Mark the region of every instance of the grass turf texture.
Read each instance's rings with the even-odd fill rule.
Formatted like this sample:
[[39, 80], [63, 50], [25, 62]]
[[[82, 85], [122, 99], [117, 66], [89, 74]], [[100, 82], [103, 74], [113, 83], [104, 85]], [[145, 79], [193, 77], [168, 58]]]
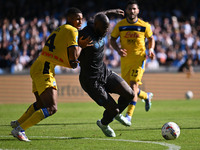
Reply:
[[[137, 104], [131, 127], [126, 127], [114, 120], [110, 125], [114, 130], [117, 136], [116, 138], [107, 138], [96, 125], [96, 121], [102, 117], [103, 109], [93, 102], [83, 103], [58, 103], [58, 111], [55, 115], [44, 120], [37, 125], [30, 128], [26, 131], [26, 134], [32, 142], [22, 142], [11, 136], [10, 133], [12, 129], [9, 124], [11, 120], [15, 120], [28, 108], [29, 104], [0, 104], [0, 149], [74, 149], [78, 150], [91, 149], [112, 149], [116, 150], [127, 149], [135, 149], [152, 150], [156, 149], [158, 150], [169, 149], [168, 147], [154, 143], [154, 142], [158, 142], [176, 145], [181, 147], [181, 150], [186, 150], [191, 149], [195, 150], [200, 149], [200, 100], [176, 100], [172, 101], [153, 101], [152, 109], [148, 112], [145, 112], [144, 105], [140, 100]], [[161, 134], [161, 128], [163, 124], [170, 121], [172, 121], [177, 123], [181, 129], [181, 133], [179, 138], [175, 140], [165, 140]], [[117, 139], [130, 140], [134, 141], [112, 141]], [[148, 143], [143, 143], [146, 141], [151, 141]], [[135, 142], [135, 140], [143, 142]]]

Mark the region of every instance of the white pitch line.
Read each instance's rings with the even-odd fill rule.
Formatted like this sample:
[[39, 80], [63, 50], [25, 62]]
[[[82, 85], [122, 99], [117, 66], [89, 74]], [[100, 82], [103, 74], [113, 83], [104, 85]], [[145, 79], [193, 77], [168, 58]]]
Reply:
[[[180, 150], [181, 148], [181, 146], [178, 146], [176, 145], [163, 142], [159, 142], [147, 141], [131, 140], [119, 139], [113, 139], [109, 138], [111, 139], [105, 138], [107, 139], [101, 138], [90, 138], [82, 137], [84, 138], [79, 137], [81, 138], [77, 137], [79, 138], [73, 137], [62, 137], [46, 136], [30, 136], [28, 137], [37, 138], [45, 138], [49, 139], [47, 138], [62, 139], [77, 139], [92, 140], [98, 140], [113, 141], [119, 141], [124, 142], [139, 143], [147, 143], [160, 145], [164, 146], [168, 148], [167, 150]], [[10, 136], [0, 136], [1, 137], [12, 137]]]

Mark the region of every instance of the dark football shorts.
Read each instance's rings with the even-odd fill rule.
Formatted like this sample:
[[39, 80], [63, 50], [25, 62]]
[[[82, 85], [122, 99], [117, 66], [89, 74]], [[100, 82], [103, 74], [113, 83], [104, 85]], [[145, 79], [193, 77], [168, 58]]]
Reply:
[[124, 81], [119, 75], [113, 72], [111, 72], [111, 74], [105, 78], [104, 76], [105, 81], [101, 82], [103, 81], [99, 78], [93, 79], [85, 77], [80, 75], [79, 77], [80, 83], [85, 92], [89, 93], [88, 94], [98, 105], [103, 106], [107, 103], [112, 99], [113, 100], [109, 93], [116, 93], [118, 85], [119, 87], [122, 81]]

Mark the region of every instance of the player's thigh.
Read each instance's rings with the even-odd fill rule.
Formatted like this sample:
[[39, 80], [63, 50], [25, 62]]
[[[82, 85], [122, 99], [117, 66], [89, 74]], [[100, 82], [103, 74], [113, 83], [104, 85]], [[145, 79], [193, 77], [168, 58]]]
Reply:
[[46, 61], [40, 60], [36, 60], [32, 66], [30, 71], [32, 80], [32, 89], [33, 93], [37, 93], [39, 96], [39, 98], [36, 97], [39, 102], [42, 101], [42, 102], [45, 106], [45, 107], [49, 105], [54, 105], [57, 98], [57, 88], [56, 81], [54, 77], [54, 67], [56, 66]]
[[132, 90], [125, 80], [117, 74], [113, 72], [107, 79], [106, 88], [108, 92], [113, 93], [119, 94], [121, 96], [125, 97], [130, 96], [128, 97], [133, 97], [133, 92]]
[[145, 69], [145, 60], [143, 61], [139, 64], [137, 64], [133, 65], [131, 69], [130, 70], [129, 74], [130, 80], [129, 82], [133, 81], [139, 84], [139, 85], [143, 83], [142, 82], [141, 83], [142, 79]]
[[104, 85], [100, 83], [97, 81], [90, 81], [86, 84], [88, 85], [83, 87], [85, 87], [84, 89], [88, 94], [98, 105], [103, 106], [107, 105], [110, 102], [108, 101], [112, 101], [112, 97], [107, 92], [105, 89]]
[[38, 93], [40, 96], [43, 91], [44, 93], [44, 90], [51, 87], [55, 89], [57, 89], [56, 81], [54, 75], [54, 67], [56, 66], [46, 61], [38, 60], [36, 60], [32, 66], [30, 71], [32, 80], [32, 89], [33, 93], [38, 92]]

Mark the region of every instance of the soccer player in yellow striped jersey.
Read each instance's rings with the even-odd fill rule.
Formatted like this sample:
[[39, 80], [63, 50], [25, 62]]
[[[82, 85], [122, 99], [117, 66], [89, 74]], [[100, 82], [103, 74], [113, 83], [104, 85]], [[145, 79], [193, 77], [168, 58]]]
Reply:
[[[143, 84], [142, 83], [141, 81], [145, 69], [146, 53], [145, 40], [147, 37], [148, 41], [149, 57], [153, 60], [155, 56], [154, 52], [155, 42], [153, 36], [153, 32], [152, 32], [150, 24], [138, 18], [139, 11], [139, 7], [137, 1], [132, 1], [132, 0], [127, 3], [127, 5], [125, 10], [126, 16], [126, 18], [119, 21], [112, 31], [111, 36], [110, 42], [112, 46], [118, 53], [121, 57], [121, 75], [134, 91], [135, 92], [135, 96], [133, 101], [129, 104], [126, 116], [130, 122], [137, 102], [138, 97], [145, 100], [145, 110], [148, 112], [151, 106], [151, 100], [153, 96], [153, 94], [151, 93], [147, 93], [139, 89], [139, 85]], [[117, 41], [118, 37], [120, 37], [120, 44], [118, 45], [116, 39]]]
[[[67, 13], [67, 24], [61, 26], [51, 33], [46, 42], [41, 54], [33, 64], [30, 69], [30, 73], [32, 80], [32, 90], [36, 98], [36, 102], [30, 105], [30, 106], [27, 110], [19, 119], [15, 121], [11, 121], [11, 125], [14, 129], [11, 132], [12, 135], [22, 141], [29, 141], [25, 133], [25, 130], [34, 125], [38, 123], [42, 120], [56, 113], [57, 109], [57, 88], [56, 81], [54, 77], [55, 76], [54, 69], [56, 65], [58, 65], [70, 68], [76, 68], [78, 62], [77, 60], [80, 54], [81, 49], [78, 46], [78, 30], [81, 26], [83, 17], [82, 13], [79, 9], [75, 8], [70, 8]], [[82, 43], [88, 44], [90, 43], [89, 38], [84, 39], [86, 40], [82, 40]]]

